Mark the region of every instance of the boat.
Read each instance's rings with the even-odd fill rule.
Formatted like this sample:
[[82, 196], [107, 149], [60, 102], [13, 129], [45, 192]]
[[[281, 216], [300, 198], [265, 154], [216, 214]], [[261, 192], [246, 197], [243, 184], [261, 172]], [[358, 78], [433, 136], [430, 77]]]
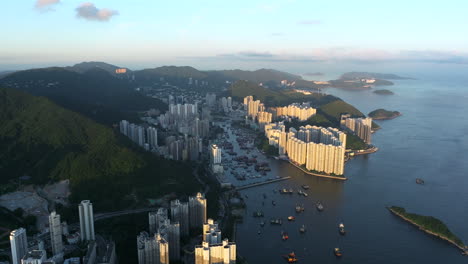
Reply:
[[308, 190], [310, 187], [307, 185], [302, 185], [302, 187], [304, 190]]
[[342, 253], [340, 249], [339, 248], [335, 248], [334, 251], [335, 256], [340, 257], [342, 256]]
[[416, 181], [417, 184], [422, 184], [420, 185], [424, 184], [424, 180], [420, 178], [417, 178]]
[[345, 235], [345, 232], [346, 234], [345, 228], [343, 223], [340, 223], [339, 226], [339, 231], [341, 235]]
[[299, 260], [296, 257], [295, 253], [293, 252], [289, 253], [289, 254], [284, 256], [285, 260], [286, 258], [287, 263], [295, 263]]
[[280, 219], [271, 219], [270, 222], [270, 224], [275, 225], [282, 225], [282, 220]]
[[262, 211], [256, 211], [253, 213], [253, 217], [263, 217], [264, 215]]
[[281, 234], [282, 240], [285, 241], [289, 238], [288, 233], [287, 232], [283, 232], [282, 230]]
[[298, 194], [300, 195], [304, 195], [303, 194], [302, 190], [298, 190]]
[[317, 202], [316, 207], [318, 211], [323, 211], [324, 209], [323, 205], [319, 202]]
[[261, 230], [258, 230], [258, 234], [260, 235], [261, 234]]
[[297, 214], [298, 213], [304, 212], [304, 210], [305, 210], [303, 206], [296, 205], [295, 209]]
[[272, 205], [275, 206], [276, 204], [276, 203], [273, 199], [272, 201]]
[[288, 216], [287, 220], [288, 218], [288, 221], [294, 221], [295, 219], [295, 217], [293, 216]]
[[289, 189], [289, 194], [293, 194], [293, 189]]
[[306, 192], [302, 192], [302, 194], [304, 197], [308, 197], [308, 194]]
[[302, 225], [300, 229], [299, 228], [300, 233], [305, 233], [306, 232], [306, 228], [305, 225]]
[[265, 200], [267, 197], [267, 196], [264, 192], [263, 197]]
[[261, 220], [260, 225], [262, 228], [265, 224], [265, 222], [263, 221], [262, 222]]

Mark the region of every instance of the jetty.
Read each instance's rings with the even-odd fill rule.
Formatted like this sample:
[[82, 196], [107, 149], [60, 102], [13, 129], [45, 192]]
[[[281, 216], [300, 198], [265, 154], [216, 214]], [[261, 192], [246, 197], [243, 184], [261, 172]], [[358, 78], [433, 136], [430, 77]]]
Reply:
[[256, 183], [240, 186], [235, 187], [236, 190], [242, 190], [254, 187], [259, 186], [276, 182], [281, 181], [287, 180], [291, 178], [290, 176], [286, 176], [288, 177], [283, 177], [270, 180], [269, 180], [262, 182]]

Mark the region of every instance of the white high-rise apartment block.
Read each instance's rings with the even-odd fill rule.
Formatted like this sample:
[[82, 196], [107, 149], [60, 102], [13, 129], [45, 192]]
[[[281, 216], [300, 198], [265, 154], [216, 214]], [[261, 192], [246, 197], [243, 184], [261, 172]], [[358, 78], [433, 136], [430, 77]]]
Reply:
[[120, 129], [120, 133], [125, 134], [123, 135], [128, 136], [128, 132], [129, 122], [126, 120], [122, 120], [119, 125]]
[[155, 212], [149, 212], [148, 216], [149, 218], [149, 227], [150, 235], [154, 235], [158, 230], [160, 225], [164, 220], [168, 219], [168, 212], [166, 208], [160, 208]]
[[210, 152], [212, 164], [220, 164], [221, 162], [222, 155], [221, 150], [216, 144], [215, 144], [211, 145], [211, 147]]
[[158, 147], [157, 129], [153, 127], [149, 127], [146, 129], [147, 137], [147, 143], [151, 146], [149, 147], [154, 148]]
[[349, 114], [346, 114], [341, 116], [340, 124], [342, 128], [346, 128], [352, 131], [367, 144], [371, 144], [372, 122], [372, 118], [351, 118]]
[[212, 219], [208, 219], [206, 223], [204, 223], [202, 237], [203, 235], [203, 241], [209, 243], [210, 245], [213, 244], [218, 244], [222, 242], [221, 232], [218, 226], [218, 223], [216, 222]]
[[50, 214], [49, 219], [49, 230], [51, 238], [51, 242], [52, 250], [53, 255], [57, 255], [63, 252], [62, 230], [62, 225], [60, 219], [60, 215], [54, 211]]
[[178, 222], [180, 225], [180, 232], [181, 236], [188, 236], [189, 234], [189, 208], [188, 203], [184, 203], [179, 201], [180, 200], [174, 200], [170, 202], [171, 220], [174, 222]]
[[309, 118], [316, 114], [316, 109], [313, 108], [307, 105], [303, 105], [296, 103], [286, 106], [282, 107], [278, 107], [276, 108], [277, 116], [287, 116], [296, 118], [300, 120], [301, 121], [305, 121]]
[[162, 237], [158, 233], [153, 236], [149, 236], [148, 232], [141, 232], [137, 237], [138, 261], [139, 264], [169, 264], [169, 246], [167, 241]]
[[169, 258], [174, 261], [180, 260], [180, 224], [177, 222], [171, 223], [170, 219], [165, 219], [160, 225], [158, 230], [158, 234], [162, 237], [168, 242], [169, 248]]
[[196, 193], [198, 194], [194, 197], [189, 197], [189, 219], [190, 223], [189, 223], [191, 228], [201, 228], [206, 221], [207, 209], [207, 201], [204, 196], [200, 193]]
[[253, 101], [253, 96], [245, 96], [243, 100], [244, 110], [248, 111], [248, 106], [251, 101]]
[[213, 244], [211, 245], [207, 242], [202, 242], [202, 245], [196, 246], [195, 249], [195, 264], [236, 264], [236, 244], [225, 239], [219, 244]]
[[94, 222], [93, 206], [92, 203], [88, 200], [83, 200], [79, 205], [79, 210], [80, 230], [81, 240], [84, 241], [91, 241], [89, 240], [95, 241]]
[[10, 240], [12, 259], [13, 264], [21, 264], [21, 259], [27, 254], [28, 250], [28, 246], [26, 230], [27, 229], [21, 228], [14, 230], [10, 233]]
[[29, 252], [21, 259], [21, 264], [41, 264], [45, 263], [47, 258], [45, 250], [33, 250]]

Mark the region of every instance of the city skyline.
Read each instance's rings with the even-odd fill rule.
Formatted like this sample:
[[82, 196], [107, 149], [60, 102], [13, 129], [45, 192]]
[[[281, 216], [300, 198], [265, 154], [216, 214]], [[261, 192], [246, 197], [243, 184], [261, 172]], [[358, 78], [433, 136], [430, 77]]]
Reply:
[[57, 65], [62, 66], [84, 61], [100, 60], [137, 69], [166, 65], [191, 65], [204, 69], [237, 68], [252, 69], [285, 63], [291, 66], [306, 65], [349, 64], [355, 65], [384, 62], [397, 64], [408, 63], [423, 63], [466, 64], [468, 60], [468, 39], [461, 32], [468, 21], [464, 13], [468, 3], [461, 1], [450, 1], [452, 5], [445, 3], [418, 4], [399, 1], [376, 5], [371, 1], [344, 2], [338, 7], [333, 3], [318, 3], [290, 0], [267, 2], [258, 1], [252, 2], [220, 3], [212, 1], [172, 3], [111, 1], [107, 0], [96, 2], [49, 0], [9, 1], [3, 4], [7, 11], [1, 20], [3, 24], [16, 25], [4, 29], [7, 36], [0, 48], [0, 70], [10, 70]]

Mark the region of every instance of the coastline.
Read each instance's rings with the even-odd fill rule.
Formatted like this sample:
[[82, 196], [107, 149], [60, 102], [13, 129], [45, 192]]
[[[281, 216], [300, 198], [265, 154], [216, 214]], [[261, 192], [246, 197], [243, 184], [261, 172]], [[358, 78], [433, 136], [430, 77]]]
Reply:
[[402, 116], [402, 114], [400, 113], [389, 117], [380, 117], [382, 118], [376, 117], [377, 118], [372, 117], [373, 120], [391, 120], [396, 118], [400, 116]]
[[330, 178], [330, 179], [343, 180], [343, 181], [347, 180], [347, 178], [343, 176], [344, 177], [334, 176], [327, 175], [316, 173], [311, 172], [304, 169], [299, 166], [288, 160], [289, 163], [302, 171], [307, 174], [312, 175], [317, 177]]
[[374, 147], [372, 148], [360, 151], [354, 151], [349, 153], [353, 153], [354, 156], [361, 155], [370, 154], [374, 153], [378, 151], [378, 148], [376, 147]]
[[393, 209], [389, 207], [386, 207], [390, 212], [399, 217], [403, 220], [417, 227], [424, 232], [428, 234], [436, 237], [446, 241], [448, 242], [462, 251], [462, 254], [467, 252], [467, 249], [459, 245], [455, 242], [451, 240], [446, 237], [433, 232], [426, 229], [422, 227], [413, 221], [407, 218], [401, 214], [397, 212]]

